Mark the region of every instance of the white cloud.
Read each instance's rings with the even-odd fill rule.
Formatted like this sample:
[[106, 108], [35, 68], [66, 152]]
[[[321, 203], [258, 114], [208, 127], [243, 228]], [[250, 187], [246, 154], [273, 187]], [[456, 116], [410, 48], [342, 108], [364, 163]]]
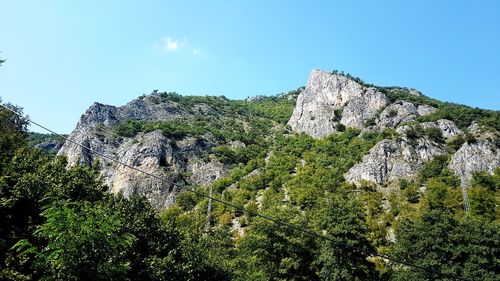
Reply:
[[168, 52], [173, 52], [177, 51], [182, 48], [186, 47], [188, 44], [187, 39], [185, 38], [179, 39], [168, 37], [167, 36], [164, 40], [164, 50]]
[[[192, 45], [186, 37], [178, 38], [169, 37], [165, 37], [161, 42], [161, 47], [165, 52], [170, 53], [178, 53], [189, 54], [193, 56], [201, 57], [206, 55], [206, 51], [202, 48], [196, 47]], [[154, 45], [155, 49], [156, 48], [160, 47], [159, 43]]]

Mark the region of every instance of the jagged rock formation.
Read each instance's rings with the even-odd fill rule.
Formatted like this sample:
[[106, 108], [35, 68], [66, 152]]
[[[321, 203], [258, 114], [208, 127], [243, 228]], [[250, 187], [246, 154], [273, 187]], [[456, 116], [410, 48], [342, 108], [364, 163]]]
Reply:
[[376, 127], [378, 130], [382, 130], [386, 128], [395, 128], [400, 125], [406, 122], [410, 122], [415, 120], [418, 116], [422, 116], [427, 115], [432, 113], [436, 110], [432, 107], [424, 105], [415, 106], [413, 103], [404, 101], [398, 101], [388, 106], [381, 112], [379, 117], [376, 123], [377, 123]]
[[[382, 131], [387, 128], [395, 128], [404, 123], [414, 121], [417, 117], [432, 114], [436, 109], [427, 105], [418, 105], [405, 101], [400, 101], [390, 104], [388, 97], [376, 88], [372, 87], [366, 87], [358, 83], [351, 78], [343, 75], [329, 73], [318, 70], [312, 70], [306, 89], [298, 97], [296, 107], [288, 123], [295, 132], [303, 132], [316, 138], [321, 138], [347, 127]], [[417, 91], [407, 89], [408, 93], [412, 95], [422, 95]], [[368, 124], [371, 120], [375, 124]]]
[[[371, 181], [381, 186], [404, 179], [415, 177], [424, 165], [439, 155], [446, 154], [450, 156], [449, 168], [462, 179], [462, 186], [466, 187], [475, 171], [492, 171], [500, 165], [498, 133], [484, 133], [485, 129], [475, 123], [466, 129], [447, 119], [427, 118], [438, 110], [434, 103], [422, 101], [425, 97], [414, 89], [395, 87], [388, 88], [369, 86], [350, 76], [330, 73], [313, 69], [304, 90], [278, 96], [292, 102], [297, 99], [288, 124], [294, 132], [307, 134], [315, 138], [321, 138], [348, 128], [356, 128], [367, 134], [376, 132], [391, 133], [392, 137], [380, 141], [356, 164], [345, 175], [345, 179], [350, 182]], [[193, 120], [202, 116], [214, 121], [223, 119], [225, 113], [231, 112], [231, 126], [241, 125], [243, 131], [248, 129], [249, 116], [233, 108], [228, 111], [220, 110], [220, 102], [229, 102], [224, 97], [216, 98], [212, 105], [201, 102], [182, 103], [179, 98], [169, 99], [156, 92], [132, 101], [124, 106], [118, 107], [94, 103], [81, 118], [70, 138], [98, 152], [114, 158], [152, 174], [160, 176], [165, 180], [156, 180], [143, 174], [112, 162], [71, 142], [66, 142], [58, 153], [68, 157], [69, 166], [79, 162], [89, 164], [99, 159], [104, 179], [113, 192], [120, 192], [127, 196], [135, 192], [143, 193], [157, 208], [165, 207], [173, 202], [177, 193], [186, 183], [206, 186], [218, 178], [226, 175], [231, 167], [221, 161], [211, 153], [212, 147], [223, 147], [222, 151], [248, 149], [245, 143], [233, 139], [223, 142], [210, 133], [194, 136], [190, 135], [177, 138], [167, 137], [164, 130], [151, 130], [131, 136], [117, 136], [113, 129], [126, 120], [154, 121], [163, 120]], [[253, 106], [261, 102], [269, 101], [268, 97], [258, 96], [244, 101]], [[468, 134], [476, 135], [477, 141], [462, 142]], [[269, 150], [267, 160], [274, 152]], [[401, 95], [409, 97], [401, 100]], [[238, 185], [232, 184], [230, 190]]]
[[337, 126], [340, 124], [353, 127], [361, 128], [366, 120], [374, 117], [378, 111], [386, 105], [387, 99], [384, 94], [378, 92], [373, 88], [367, 89], [361, 85], [345, 76], [333, 74], [318, 70], [312, 70], [306, 89], [298, 96], [297, 105], [288, 123], [295, 132], [304, 132], [314, 137], [319, 138], [324, 137], [334, 132], [338, 131]]
[[[417, 125], [424, 129], [432, 128], [436, 128], [440, 130], [442, 134], [443, 138], [447, 140], [458, 135], [460, 135], [464, 133], [457, 127], [455, 123], [449, 120], [443, 119], [441, 119], [435, 122], [424, 122]], [[416, 127], [416, 125], [408, 126], [410, 125], [404, 125], [397, 128], [396, 131], [399, 134], [403, 134]]]
[[385, 107], [388, 102], [387, 97], [382, 93], [373, 88], [368, 88], [362, 95], [361, 97], [355, 97], [350, 100], [343, 109], [342, 111], [340, 123], [341, 124], [347, 127], [352, 127], [360, 129], [364, 128], [366, 121], [374, 117], [381, 108]]
[[380, 184], [397, 181], [404, 178], [410, 178], [416, 176], [423, 165], [431, 160], [436, 156], [444, 153], [443, 148], [426, 138], [420, 138], [412, 142], [406, 138], [399, 138], [395, 140], [383, 140], [370, 150], [368, 154], [364, 156], [363, 160], [359, 163], [355, 165], [349, 170], [345, 176], [346, 180], [353, 182], [359, 182], [363, 180], [374, 182]]
[[[439, 129], [445, 142], [464, 133], [452, 121], [443, 119], [432, 122], [424, 122], [417, 125], [406, 125], [416, 122], [417, 118], [435, 113], [437, 109], [429, 105], [423, 104], [417, 104], [404, 100], [396, 100], [391, 102], [389, 97], [377, 88], [373, 87], [368, 87], [357, 82], [352, 77], [316, 70], [312, 70], [306, 89], [298, 97], [296, 107], [288, 123], [294, 131], [299, 133], [303, 132], [315, 138], [321, 138], [348, 127], [360, 129], [367, 132], [372, 131], [382, 131], [386, 129], [395, 129], [399, 137], [393, 140], [386, 139], [377, 144], [363, 159], [346, 173], [345, 177], [348, 181], [357, 183], [363, 180], [370, 181], [381, 184], [414, 177], [424, 165], [438, 155], [447, 153], [445, 145], [422, 135], [416, 140], [409, 140], [406, 134], [418, 126], [423, 130], [433, 128]], [[466, 185], [474, 171], [491, 171], [498, 166], [498, 149], [493, 147], [491, 143], [478, 142], [477, 144], [466, 144], [454, 155], [450, 163], [450, 168], [462, 178], [462, 183]], [[421, 97], [421, 93], [413, 89], [393, 87], [410, 95]]]
[[225, 167], [215, 159], [206, 160], [204, 156], [216, 143], [210, 135], [199, 139], [188, 137], [177, 141], [169, 139], [159, 130], [146, 133], [142, 133], [130, 138], [115, 136], [111, 127], [124, 120], [168, 120], [182, 117], [188, 114], [181, 106], [172, 102], [159, 103], [160, 96], [154, 94], [149, 96], [139, 98], [122, 107], [118, 107], [94, 103], [81, 118], [76, 128], [70, 135], [70, 139], [100, 153], [117, 159], [126, 164], [161, 177], [166, 180], [158, 180], [119, 164], [115, 163], [71, 142], [66, 142], [59, 151], [59, 155], [66, 155], [70, 166], [76, 163], [83, 163], [90, 164], [99, 159], [101, 165], [103, 177], [113, 193], [121, 192], [127, 197], [134, 192], [144, 194], [154, 206], [161, 208], [169, 205], [174, 202], [175, 195], [186, 184], [180, 176], [184, 173], [190, 173], [188, 180], [190, 184], [206, 185], [226, 173]]
[[457, 152], [453, 155], [449, 164], [449, 168], [454, 171], [456, 175], [460, 178], [462, 187], [466, 187], [470, 181], [474, 172], [479, 171], [486, 171], [491, 173], [496, 168], [500, 166], [500, 159], [499, 144], [497, 141], [496, 145], [492, 140], [483, 140], [485, 139], [470, 143], [464, 143]]

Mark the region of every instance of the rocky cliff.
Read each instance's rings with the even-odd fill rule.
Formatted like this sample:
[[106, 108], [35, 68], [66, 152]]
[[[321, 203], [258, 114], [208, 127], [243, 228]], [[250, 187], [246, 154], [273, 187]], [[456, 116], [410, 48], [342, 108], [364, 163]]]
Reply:
[[[447, 165], [460, 179], [465, 189], [475, 171], [492, 171], [500, 165], [500, 143], [497, 129], [472, 122], [479, 111], [456, 105], [448, 105], [426, 97], [416, 90], [398, 87], [378, 87], [364, 83], [359, 79], [346, 75], [313, 70], [304, 89], [291, 94], [272, 97], [260, 96], [242, 101], [230, 101], [222, 97], [195, 97], [185, 98], [176, 94], [158, 93], [140, 97], [123, 106], [119, 107], [95, 103], [82, 116], [75, 129], [70, 135], [70, 139], [146, 172], [161, 176], [166, 180], [160, 181], [105, 159], [71, 142], [65, 142], [58, 154], [67, 156], [69, 164], [100, 162], [104, 179], [112, 191], [127, 196], [134, 192], [144, 194], [158, 208], [167, 206], [174, 202], [177, 193], [185, 184], [206, 186], [229, 173], [232, 168], [245, 163], [257, 155], [272, 155], [273, 136], [277, 131], [284, 132], [286, 122], [293, 131], [284, 133], [304, 133], [318, 140], [353, 127], [360, 132], [360, 136], [373, 135], [384, 136], [355, 164], [343, 175], [347, 181], [356, 184], [366, 180], [382, 187], [400, 180], [415, 178], [425, 165], [440, 155], [446, 155], [449, 160]], [[465, 118], [455, 117], [448, 112], [448, 108], [470, 112]], [[490, 112], [489, 118], [497, 121], [498, 115]], [[262, 142], [270, 144], [263, 147]]]
[[90, 164], [98, 160], [102, 169], [103, 178], [113, 193], [122, 193], [127, 197], [135, 191], [145, 195], [153, 205], [160, 208], [170, 205], [178, 192], [186, 183], [182, 175], [187, 174], [187, 181], [191, 184], [205, 185], [226, 173], [225, 167], [215, 159], [206, 159], [207, 154], [213, 146], [218, 144], [210, 134], [199, 138], [194, 138], [187, 136], [181, 139], [166, 138], [160, 129], [145, 133], [141, 132], [131, 137], [117, 136], [114, 128], [122, 122], [129, 120], [173, 120], [182, 118], [190, 115], [180, 104], [171, 101], [160, 102], [161, 96], [157, 93], [139, 98], [122, 107], [118, 107], [94, 103], [82, 116], [75, 129], [69, 136], [72, 141], [79, 143], [98, 152], [117, 159], [121, 162], [138, 168], [146, 172], [160, 176], [166, 180], [161, 181], [106, 159], [72, 142], [66, 142], [59, 151], [59, 155], [66, 155], [69, 165], [80, 163]]
[[[381, 132], [388, 129], [397, 132], [391, 139], [385, 139], [376, 144], [363, 159], [346, 173], [345, 178], [351, 182], [358, 183], [363, 180], [381, 184], [385, 184], [415, 177], [424, 165], [439, 155], [445, 154], [450, 155], [451, 160], [449, 166], [461, 180], [463, 186], [467, 185], [474, 171], [491, 171], [499, 165], [500, 158], [497, 134], [489, 134], [490, 141], [480, 141], [476, 143], [464, 143], [456, 152], [449, 149], [447, 144], [454, 138], [465, 135], [452, 120], [442, 119], [432, 122], [420, 122], [418, 120], [434, 114], [438, 111], [434, 106], [422, 102], [428, 99], [419, 92], [411, 89], [395, 87], [388, 89], [366, 85], [351, 76], [312, 70], [306, 89], [298, 96], [296, 106], [288, 124], [297, 133], [305, 133], [318, 139], [350, 127], [360, 129], [364, 132]], [[469, 130], [480, 138], [481, 132]]]

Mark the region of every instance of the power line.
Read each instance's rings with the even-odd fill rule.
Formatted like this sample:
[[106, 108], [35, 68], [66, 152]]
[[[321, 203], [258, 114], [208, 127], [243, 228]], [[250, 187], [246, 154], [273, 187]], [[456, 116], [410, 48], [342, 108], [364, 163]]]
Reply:
[[[325, 240], [342, 247], [348, 248], [352, 251], [364, 254], [368, 256], [375, 256], [397, 263], [404, 265], [430, 273], [445, 277], [449, 277], [458, 280], [473, 281], [453, 274], [444, 273], [406, 261], [391, 257], [387, 255], [361, 249], [348, 244], [336, 241], [333, 239], [315, 232], [309, 229], [278, 220], [272, 217], [255, 212], [234, 204], [193, 189], [183, 186], [179, 186], [172, 182], [172, 185], [182, 188], [187, 191], [194, 193], [198, 195], [220, 203], [234, 208], [238, 210], [270, 221], [278, 225], [287, 227], [317, 238]], [[0, 106], [17, 115], [27, 121], [69, 142], [111, 161], [164, 182], [168, 182], [165, 178], [148, 172], [123, 162], [115, 158], [111, 157], [73, 140], [71, 140], [69, 136], [65, 136], [56, 132], [41, 124], [36, 122], [14, 110], [0, 103]], [[187, 183], [187, 182], [183, 177], [182, 179]]]

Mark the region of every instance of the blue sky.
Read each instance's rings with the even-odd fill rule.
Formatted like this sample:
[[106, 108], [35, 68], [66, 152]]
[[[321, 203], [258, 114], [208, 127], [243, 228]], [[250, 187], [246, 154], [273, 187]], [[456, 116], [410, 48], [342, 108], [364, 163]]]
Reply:
[[421, 1], [160, 1], [15, 1], [1, 2], [0, 31], [0, 56], [8, 60], [0, 69], [0, 95], [2, 99], [19, 105], [33, 118], [60, 132], [67, 133], [73, 129], [80, 116], [94, 101], [120, 106], [140, 95], [155, 89], [197, 95], [224, 95], [230, 98], [241, 98], [261, 94], [269, 95], [288, 91], [306, 84], [310, 69], [343, 70], [374, 84], [414, 87], [434, 98], [490, 109], [500, 109], [500, 16], [500, 1]]

